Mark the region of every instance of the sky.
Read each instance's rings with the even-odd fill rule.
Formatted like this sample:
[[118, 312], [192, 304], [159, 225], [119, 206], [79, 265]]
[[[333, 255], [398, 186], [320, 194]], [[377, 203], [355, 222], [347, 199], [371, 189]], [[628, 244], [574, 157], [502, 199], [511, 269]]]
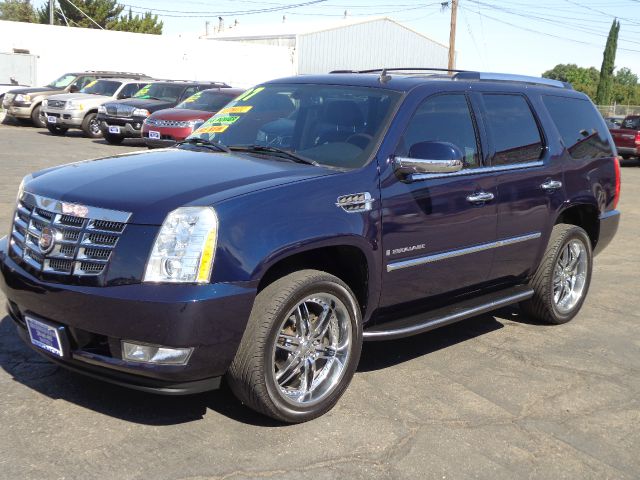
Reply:
[[[574, 63], [580, 66], [600, 68], [605, 43], [613, 19], [618, 18], [621, 24], [615, 68], [627, 67], [640, 75], [640, 0], [538, 0], [534, 2], [523, 0], [459, 0], [456, 42], [457, 68], [462, 69], [512, 73], [537, 76], [561, 63]], [[393, 19], [440, 43], [449, 45], [450, 10], [442, 6], [443, 1], [390, 0], [299, 0], [292, 2], [277, 0], [224, 0], [220, 1], [194, 0], [121, 0], [121, 4], [131, 8], [134, 13], [150, 10], [164, 20], [164, 34], [204, 33], [206, 20], [217, 26], [219, 15], [223, 16], [226, 26], [237, 20], [242, 26], [281, 23], [285, 15], [287, 23], [340, 21], [346, 10], [348, 17], [385, 16]], [[38, 0], [34, 4], [43, 4], [45, 0]], [[261, 13], [245, 13], [261, 9]]]

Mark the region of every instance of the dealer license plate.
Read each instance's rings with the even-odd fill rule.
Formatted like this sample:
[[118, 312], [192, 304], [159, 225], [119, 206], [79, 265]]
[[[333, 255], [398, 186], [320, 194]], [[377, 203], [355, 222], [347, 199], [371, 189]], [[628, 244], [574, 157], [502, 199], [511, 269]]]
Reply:
[[55, 124], [57, 122], [57, 118], [54, 116], [48, 116], [47, 118], [47, 122], [50, 123]]
[[150, 130], [149, 133], [149, 138], [152, 139], [157, 139], [157, 140], [161, 139], [161, 135], [160, 132]]
[[120, 132], [120, 127], [118, 126], [109, 126], [108, 131], [110, 133], [115, 134], [119, 134]]
[[52, 354], [62, 357], [64, 354], [59, 330], [56, 328], [48, 324], [30, 317], [25, 318], [32, 344]]

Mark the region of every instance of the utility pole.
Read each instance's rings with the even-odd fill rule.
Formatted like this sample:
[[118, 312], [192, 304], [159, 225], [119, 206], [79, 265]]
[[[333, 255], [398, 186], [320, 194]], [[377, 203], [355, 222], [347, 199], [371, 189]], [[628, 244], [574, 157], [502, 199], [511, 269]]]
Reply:
[[448, 66], [449, 71], [455, 68], [455, 44], [456, 32], [457, 14], [458, 0], [450, 0], [451, 15], [450, 34], [449, 45]]
[[54, 23], [54, 0], [49, 0], [49, 21], [50, 25], [53, 25]]

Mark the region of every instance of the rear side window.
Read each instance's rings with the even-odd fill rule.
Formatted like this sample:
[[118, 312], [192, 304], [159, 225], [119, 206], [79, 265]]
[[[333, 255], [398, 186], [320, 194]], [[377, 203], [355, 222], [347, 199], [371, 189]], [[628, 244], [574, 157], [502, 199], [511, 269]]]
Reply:
[[535, 161], [540, 159], [544, 147], [538, 126], [528, 103], [522, 95], [499, 94], [482, 94], [485, 108], [485, 120], [495, 148], [495, 152], [492, 161], [492, 165], [507, 165]]
[[621, 128], [627, 129], [640, 130], [640, 117], [627, 117], [622, 123], [622, 124]]
[[572, 157], [578, 159], [588, 159], [614, 156], [609, 142], [608, 130], [602, 117], [590, 102], [584, 99], [554, 96], [543, 96], [543, 101], [551, 117], [559, 132], [565, 146]]

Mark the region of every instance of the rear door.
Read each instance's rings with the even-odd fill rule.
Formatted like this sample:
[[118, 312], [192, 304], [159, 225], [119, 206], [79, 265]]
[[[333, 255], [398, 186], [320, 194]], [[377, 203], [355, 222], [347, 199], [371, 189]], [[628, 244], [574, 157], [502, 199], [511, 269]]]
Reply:
[[532, 100], [519, 92], [490, 92], [478, 92], [475, 97], [481, 110], [490, 146], [490, 165], [497, 183], [497, 241], [499, 245], [495, 250], [495, 256], [490, 276], [492, 280], [511, 280], [515, 282], [532, 271], [543, 248], [549, 233], [552, 204], [556, 206], [564, 199], [562, 161], [557, 154], [553, 155], [543, 132], [541, 121], [534, 112]]
[[[400, 180], [388, 163], [381, 173], [382, 235], [385, 268], [383, 279], [381, 306], [387, 306], [470, 288], [486, 281], [492, 265], [493, 253], [491, 245], [496, 239], [497, 212], [495, 198], [497, 191], [493, 174], [482, 167], [482, 152], [478, 125], [472, 111], [469, 96], [462, 92], [453, 92], [430, 96], [422, 100], [406, 126], [395, 152], [395, 156], [406, 157], [412, 145], [426, 141], [451, 142], [464, 153], [464, 169], [459, 172], [436, 175], [423, 175], [421, 179], [410, 183]], [[472, 200], [480, 194], [485, 194], [486, 201], [480, 202]]]

